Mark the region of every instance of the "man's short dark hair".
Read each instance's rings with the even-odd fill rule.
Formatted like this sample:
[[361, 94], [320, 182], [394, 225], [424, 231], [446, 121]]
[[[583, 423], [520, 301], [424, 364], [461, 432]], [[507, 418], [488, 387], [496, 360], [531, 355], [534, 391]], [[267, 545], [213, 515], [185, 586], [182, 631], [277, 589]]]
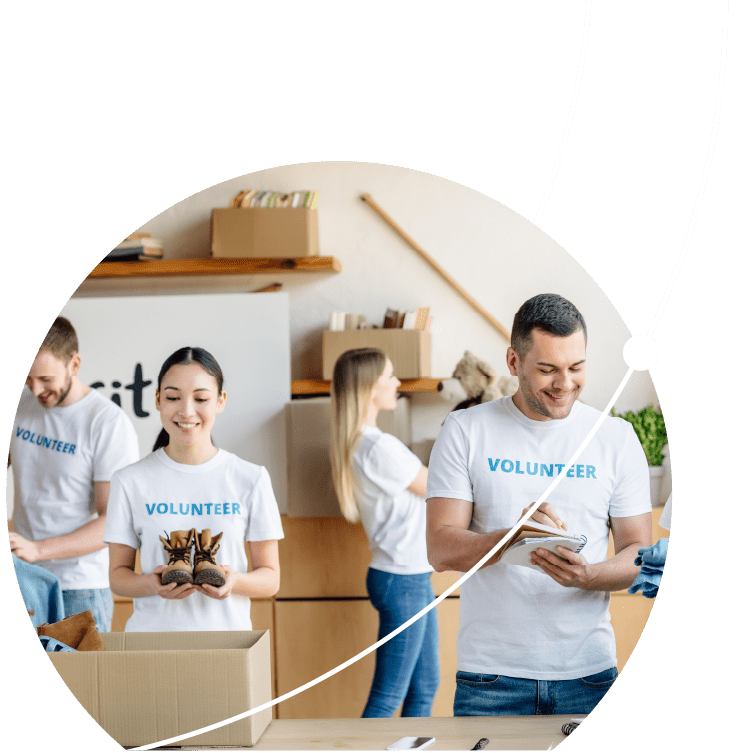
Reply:
[[78, 342], [76, 332], [69, 320], [63, 317], [57, 317], [47, 334], [39, 350], [45, 349], [50, 351], [54, 356], [67, 363], [73, 355], [78, 352]]
[[553, 335], [563, 337], [571, 335], [580, 330], [583, 331], [586, 344], [587, 334], [586, 324], [583, 317], [576, 307], [568, 300], [557, 294], [540, 294], [526, 301], [520, 308], [514, 318], [511, 335], [511, 346], [522, 360], [532, 347], [532, 333], [534, 329], [540, 329]]

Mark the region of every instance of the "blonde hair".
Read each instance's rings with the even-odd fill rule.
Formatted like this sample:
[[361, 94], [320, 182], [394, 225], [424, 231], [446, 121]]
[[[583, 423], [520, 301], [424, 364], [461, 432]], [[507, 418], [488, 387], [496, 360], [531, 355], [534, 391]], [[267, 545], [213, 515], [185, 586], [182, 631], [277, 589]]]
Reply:
[[354, 455], [361, 438], [362, 425], [365, 419], [371, 394], [378, 379], [385, 371], [387, 358], [383, 351], [375, 348], [360, 348], [347, 351], [340, 355], [334, 368], [331, 390], [333, 411], [330, 453], [334, 486], [342, 513], [349, 522], [357, 522], [360, 518], [357, 500], [358, 483], [353, 470]]

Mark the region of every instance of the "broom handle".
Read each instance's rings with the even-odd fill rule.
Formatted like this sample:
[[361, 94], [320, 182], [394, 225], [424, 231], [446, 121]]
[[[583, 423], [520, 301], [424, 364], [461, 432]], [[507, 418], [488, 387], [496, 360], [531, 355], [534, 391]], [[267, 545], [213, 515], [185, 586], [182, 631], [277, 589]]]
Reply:
[[392, 219], [385, 212], [372, 198], [369, 194], [362, 194], [361, 199], [371, 207], [396, 232], [428, 263], [437, 271], [466, 302], [482, 316], [499, 332], [510, 342], [510, 335], [506, 328], [461, 287], [454, 279]]

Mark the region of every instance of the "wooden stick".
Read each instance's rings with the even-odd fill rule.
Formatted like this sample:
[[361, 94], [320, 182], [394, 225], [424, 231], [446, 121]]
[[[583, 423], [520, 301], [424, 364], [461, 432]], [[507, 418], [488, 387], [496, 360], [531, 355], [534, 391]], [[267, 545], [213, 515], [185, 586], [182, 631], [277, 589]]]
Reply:
[[423, 249], [396, 223], [385, 212], [372, 198], [369, 194], [362, 194], [361, 199], [371, 207], [385, 221], [427, 262], [464, 298], [466, 302], [482, 316], [510, 342], [510, 335], [506, 328], [485, 309], [472, 297]]
[[276, 292], [282, 288], [282, 284], [277, 282], [276, 283], [272, 283], [268, 285], [253, 291], [255, 293]]

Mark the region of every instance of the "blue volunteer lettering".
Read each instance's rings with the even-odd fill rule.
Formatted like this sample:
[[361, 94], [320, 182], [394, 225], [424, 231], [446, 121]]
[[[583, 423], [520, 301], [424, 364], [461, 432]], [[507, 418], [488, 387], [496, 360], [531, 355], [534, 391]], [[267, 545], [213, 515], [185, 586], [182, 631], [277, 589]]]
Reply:
[[195, 516], [210, 515], [241, 515], [241, 508], [239, 503], [205, 503], [201, 504], [193, 503], [152, 503], [154, 504], [145, 503], [147, 513], [150, 517], [155, 513], [159, 515], [175, 515], [186, 516], [191, 515]]
[[68, 443], [61, 440], [50, 438], [43, 435], [39, 435], [22, 427], [18, 427], [16, 431], [16, 437], [35, 445], [48, 449], [66, 454], [75, 454], [76, 445], [72, 443]]
[[[555, 475], [560, 475], [566, 464], [536, 462], [494, 458], [487, 458], [490, 471], [496, 472], [500, 465], [501, 472], [533, 476], [537, 475], [551, 477]], [[566, 475], [571, 478], [590, 479], [597, 480], [596, 467], [592, 465], [576, 464], [571, 466]], [[558, 471], [554, 474], [553, 468]]]

